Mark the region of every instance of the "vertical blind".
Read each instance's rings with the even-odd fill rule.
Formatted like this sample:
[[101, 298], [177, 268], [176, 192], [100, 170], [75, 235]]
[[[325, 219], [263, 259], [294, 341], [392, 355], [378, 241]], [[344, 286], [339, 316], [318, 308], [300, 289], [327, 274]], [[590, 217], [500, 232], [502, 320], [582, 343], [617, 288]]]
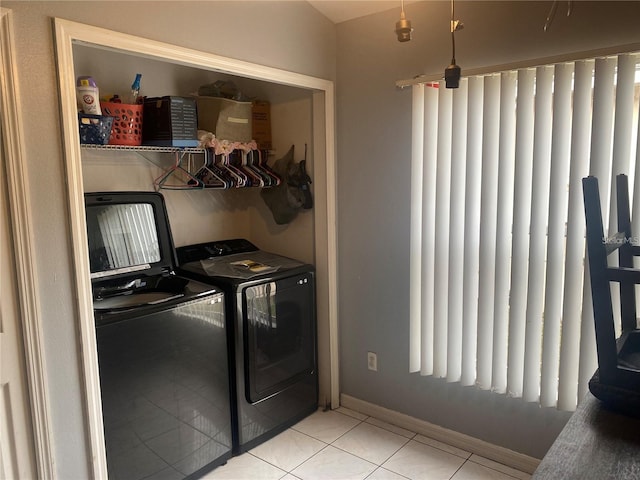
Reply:
[[161, 259], [155, 222], [151, 205], [147, 204], [122, 204], [106, 208], [98, 214], [98, 224], [107, 255], [109, 268], [122, 268], [156, 262]]
[[[613, 56], [463, 78], [459, 89], [447, 89], [438, 83], [412, 85], [412, 146], [410, 267], [410, 371], [432, 376], [564, 410], [574, 410], [597, 366], [589, 277], [585, 257], [585, 227], [581, 179], [589, 174], [599, 178], [604, 219], [615, 232], [615, 202], [609, 201], [615, 174], [626, 173], [632, 186], [633, 210], [640, 209], [640, 175], [638, 120], [640, 82], [637, 53]], [[634, 231], [640, 232], [640, 215], [634, 215]]]

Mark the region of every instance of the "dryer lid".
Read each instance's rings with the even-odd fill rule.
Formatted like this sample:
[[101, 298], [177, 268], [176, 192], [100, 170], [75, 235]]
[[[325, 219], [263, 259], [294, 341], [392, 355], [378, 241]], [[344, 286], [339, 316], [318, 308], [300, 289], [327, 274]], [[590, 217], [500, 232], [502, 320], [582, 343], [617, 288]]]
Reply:
[[295, 268], [304, 265], [302, 262], [289, 258], [263, 251], [258, 251], [231, 255], [224, 257], [216, 257], [203, 260], [200, 261], [201, 267], [208, 276], [217, 276], [234, 278], [249, 279], [260, 275], [267, 274], [281, 270]]
[[215, 256], [197, 261], [182, 264], [181, 268], [187, 271], [211, 277], [220, 277], [242, 279], [249, 279], [279, 271], [291, 269], [303, 266], [305, 264], [297, 260], [260, 250], [258, 251], [239, 253], [223, 256]]

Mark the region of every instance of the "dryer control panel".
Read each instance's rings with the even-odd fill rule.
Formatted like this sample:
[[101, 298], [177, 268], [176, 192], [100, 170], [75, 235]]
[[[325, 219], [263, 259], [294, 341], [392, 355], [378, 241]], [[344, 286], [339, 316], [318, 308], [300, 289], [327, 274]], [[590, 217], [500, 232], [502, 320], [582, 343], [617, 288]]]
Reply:
[[182, 265], [189, 262], [204, 260], [209, 258], [257, 251], [258, 248], [246, 239], [230, 239], [232, 240], [215, 241], [181, 247], [177, 248], [178, 264]]

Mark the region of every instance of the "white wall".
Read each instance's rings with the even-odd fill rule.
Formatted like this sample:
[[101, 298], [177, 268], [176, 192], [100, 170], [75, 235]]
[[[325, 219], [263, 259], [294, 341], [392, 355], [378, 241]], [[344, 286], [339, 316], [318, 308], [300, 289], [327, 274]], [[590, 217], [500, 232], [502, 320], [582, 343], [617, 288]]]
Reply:
[[[568, 418], [568, 414], [456, 384], [409, 373], [409, 266], [411, 89], [398, 90], [394, 82], [418, 75], [443, 72], [451, 60], [450, 1], [428, 1], [407, 4], [404, 9], [414, 28], [414, 40], [400, 44], [393, 33], [400, 9], [338, 24], [338, 79], [337, 83], [339, 248], [341, 392], [535, 457], [542, 457]], [[507, 1], [456, 1], [456, 17], [465, 23], [464, 29], [456, 33], [457, 63], [465, 69], [639, 42], [640, 2], [574, 1], [572, 16], [566, 17], [567, 2], [560, 2], [555, 20], [548, 32], [542, 30], [551, 2]], [[367, 371], [366, 351], [377, 352], [378, 372]]]
[[[21, 2], [5, 1], [2, 6], [13, 11], [18, 76], [23, 92], [19, 100], [23, 115], [30, 204], [33, 211], [37, 273], [39, 281], [38, 295], [44, 328], [46, 372], [48, 376], [56, 471], [59, 479], [89, 479], [89, 466], [82, 396], [83, 391], [74, 297], [64, 167], [62, 155], [60, 121], [51, 17], [58, 17], [195, 49], [322, 78], [333, 79], [335, 75], [335, 30], [332, 24], [305, 2], [154, 2], [150, 1], [136, 2]], [[110, 168], [105, 159], [101, 168]]]

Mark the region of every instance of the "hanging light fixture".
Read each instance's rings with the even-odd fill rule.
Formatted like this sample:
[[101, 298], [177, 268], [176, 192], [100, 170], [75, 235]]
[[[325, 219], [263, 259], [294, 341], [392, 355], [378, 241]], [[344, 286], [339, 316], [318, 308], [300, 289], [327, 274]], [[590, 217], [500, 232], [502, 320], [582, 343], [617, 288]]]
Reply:
[[461, 76], [461, 68], [456, 64], [455, 51], [455, 31], [462, 29], [464, 25], [459, 20], [455, 20], [454, 9], [454, 0], [451, 0], [451, 26], [452, 48], [452, 58], [451, 63], [445, 70], [444, 77], [445, 75], [445, 84], [446, 88], [458, 88]]
[[412, 40], [412, 33], [413, 29], [410, 21], [406, 19], [404, 9], [404, 0], [401, 0], [401, 14], [400, 19], [396, 23], [396, 27], [395, 31], [397, 38], [399, 42], [406, 42]]

